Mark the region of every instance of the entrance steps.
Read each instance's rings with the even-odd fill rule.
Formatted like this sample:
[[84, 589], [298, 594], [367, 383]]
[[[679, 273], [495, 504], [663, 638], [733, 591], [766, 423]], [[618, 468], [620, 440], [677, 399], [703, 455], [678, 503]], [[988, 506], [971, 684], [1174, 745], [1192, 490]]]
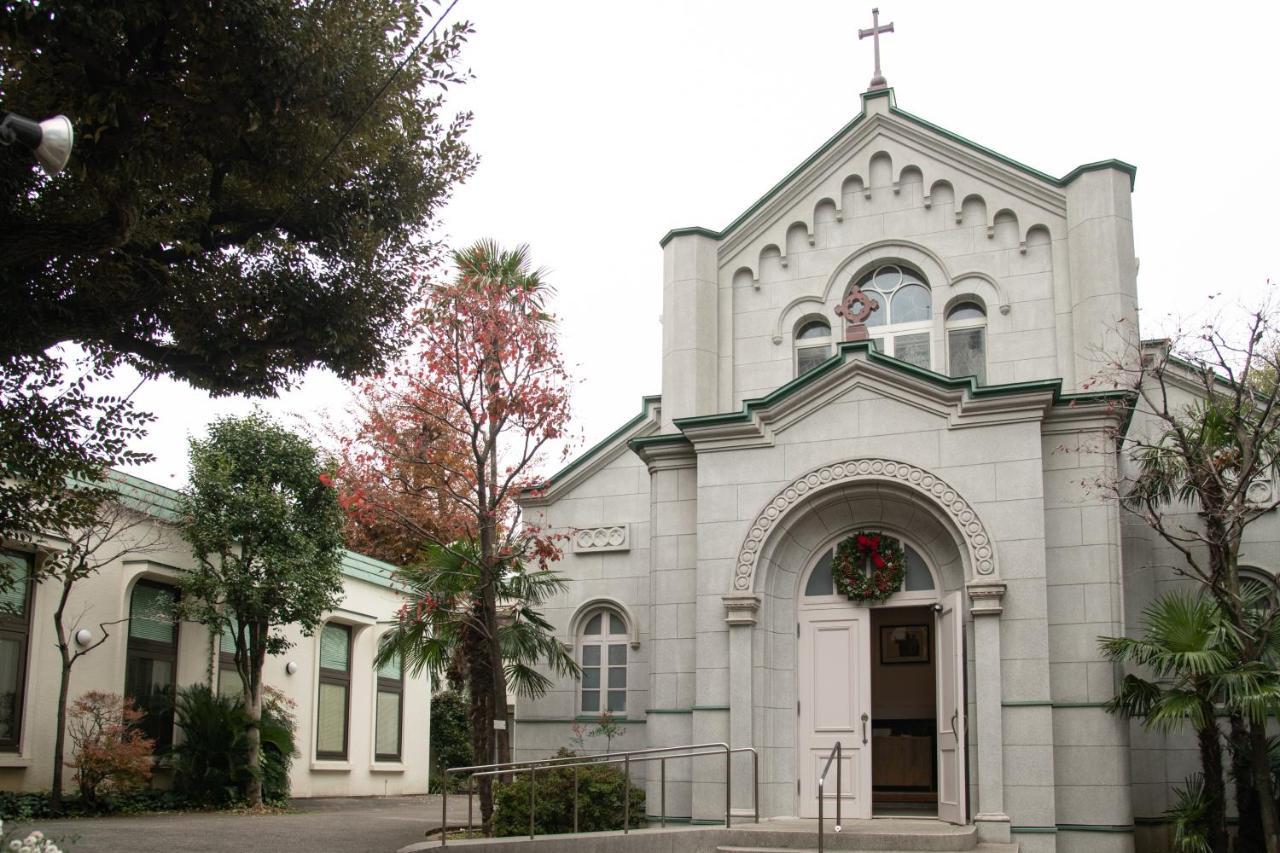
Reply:
[[[1018, 844], [979, 843], [975, 826], [957, 826], [936, 820], [883, 818], [871, 820], [848, 820], [843, 823], [841, 831], [836, 832], [834, 821], [824, 821], [824, 848], [829, 851], [874, 851], [878, 853], [916, 853], [920, 851], [970, 851], [974, 853], [1018, 853]], [[717, 846], [716, 853], [801, 853], [818, 850], [817, 820], [783, 818], [733, 826], [731, 838]]]

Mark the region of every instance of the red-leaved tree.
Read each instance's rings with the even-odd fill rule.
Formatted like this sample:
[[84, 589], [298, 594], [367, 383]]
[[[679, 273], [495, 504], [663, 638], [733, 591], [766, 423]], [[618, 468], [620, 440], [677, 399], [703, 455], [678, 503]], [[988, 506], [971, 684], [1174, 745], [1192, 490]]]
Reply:
[[[410, 594], [385, 654], [398, 653], [412, 670], [439, 669], [439, 647], [425, 641], [439, 633], [441, 597], [430, 590], [456, 587], [457, 575], [471, 579], [464, 603], [456, 604], [457, 645], [471, 695], [472, 742], [477, 759], [511, 760], [506, 725], [495, 731], [494, 720], [508, 724], [506, 698], [512, 659], [525, 650], [505, 649], [499, 608], [515, 604], [515, 619], [528, 612], [509, 600], [511, 572], [543, 571], [558, 554], [554, 535], [519, 523], [516, 495], [536, 482], [535, 471], [556, 441], [564, 438], [570, 415], [568, 377], [558, 345], [555, 325], [544, 304], [549, 291], [540, 271], [531, 269], [527, 246], [506, 251], [492, 241], [483, 241], [454, 253], [454, 280], [431, 288], [419, 315], [420, 341], [396, 371], [362, 386], [359, 407], [361, 422], [355, 434], [343, 444], [339, 486], [351, 529], [349, 544], [402, 565], [417, 565], [403, 577]], [[555, 670], [573, 670], [559, 643], [546, 643], [539, 652]], [[487, 778], [479, 786], [484, 824], [489, 825], [493, 802]], [[432, 578], [432, 573], [453, 572], [454, 578]]]

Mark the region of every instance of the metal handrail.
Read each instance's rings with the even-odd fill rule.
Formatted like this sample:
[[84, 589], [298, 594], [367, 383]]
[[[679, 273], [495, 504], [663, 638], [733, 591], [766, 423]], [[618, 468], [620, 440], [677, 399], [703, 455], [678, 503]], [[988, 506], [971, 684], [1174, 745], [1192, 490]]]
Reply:
[[630, 803], [630, 764], [651, 761], [660, 761], [661, 826], [666, 827], [666, 760], [679, 759], [721, 754], [725, 755], [725, 828], [731, 826], [731, 759], [733, 754], [749, 752], [752, 756], [754, 820], [759, 823], [759, 753], [752, 747], [731, 748], [724, 742], [691, 745], [640, 749], [586, 757], [572, 756], [527, 761], [449, 768], [445, 770], [442, 788], [442, 825], [441, 846], [447, 846], [447, 817], [448, 775], [454, 773], [470, 772], [468, 791], [468, 831], [473, 829], [473, 808], [474, 780], [478, 777], [500, 776], [528, 772], [530, 776], [529, 838], [535, 838], [536, 775], [539, 770], [574, 768], [574, 832], [578, 832], [578, 767], [620, 763], [624, 764], [623, 833], [629, 833]]
[[841, 823], [842, 778], [841, 761], [842, 745], [838, 740], [828, 757], [823, 769], [817, 781], [818, 813], [818, 852], [822, 853], [824, 849], [824, 802], [823, 791], [826, 777], [834, 760], [836, 767], [836, 816], [835, 831], [840, 832], [842, 828]]

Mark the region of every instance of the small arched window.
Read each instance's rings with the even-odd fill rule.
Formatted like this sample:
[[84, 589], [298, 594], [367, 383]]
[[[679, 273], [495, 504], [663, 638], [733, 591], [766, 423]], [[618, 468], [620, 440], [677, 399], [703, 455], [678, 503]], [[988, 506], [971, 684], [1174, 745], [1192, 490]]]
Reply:
[[[923, 557], [911, 546], [905, 543], [901, 543], [904, 552], [906, 569], [901, 592], [926, 592], [935, 590], [933, 576]], [[805, 581], [804, 597], [822, 597], [836, 594], [833, 573], [834, 548], [828, 548], [819, 558]]]
[[831, 355], [831, 328], [829, 323], [822, 319], [810, 319], [801, 323], [795, 332], [795, 376], [802, 375], [823, 362]]
[[622, 716], [626, 714], [628, 653], [629, 638], [624, 620], [615, 610], [601, 607], [591, 613], [583, 620], [578, 642], [581, 672], [579, 709], [584, 714], [597, 714], [605, 711]]
[[879, 350], [898, 359], [927, 369], [931, 369], [931, 323], [933, 318], [931, 292], [923, 276], [908, 267], [887, 263], [867, 273], [856, 282], [863, 292], [875, 299], [879, 306], [865, 321], [869, 335]]
[[948, 357], [948, 374], [954, 377], [975, 376], [979, 384], [986, 384], [986, 371], [985, 336], [987, 317], [984, 308], [976, 301], [963, 301], [952, 306], [947, 312], [945, 323]]
[[1257, 567], [1240, 565], [1238, 570], [1241, 592], [1248, 606], [1256, 610], [1266, 611], [1274, 607], [1277, 601], [1277, 578], [1265, 570]]

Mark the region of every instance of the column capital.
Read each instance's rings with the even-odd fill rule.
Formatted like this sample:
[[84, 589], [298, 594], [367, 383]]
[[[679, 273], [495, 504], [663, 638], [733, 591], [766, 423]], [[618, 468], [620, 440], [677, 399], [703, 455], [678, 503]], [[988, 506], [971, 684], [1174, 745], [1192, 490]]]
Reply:
[[659, 471], [695, 468], [697, 464], [697, 455], [691, 442], [680, 433], [649, 436], [632, 440], [629, 444], [630, 448], [644, 461], [651, 475]]
[[725, 622], [731, 626], [748, 626], [756, 624], [756, 615], [761, 603], [760, 596], [750, 592], [736, 592], [721, 596], [725, 609]]
[[1002, 602], [1007, 586], [1003, 581], [983, 579], [969, 582], [966, 586], [971, 606], [971, 611], [974, 616], [991, 615], [999, 615], [1003, 609]]

